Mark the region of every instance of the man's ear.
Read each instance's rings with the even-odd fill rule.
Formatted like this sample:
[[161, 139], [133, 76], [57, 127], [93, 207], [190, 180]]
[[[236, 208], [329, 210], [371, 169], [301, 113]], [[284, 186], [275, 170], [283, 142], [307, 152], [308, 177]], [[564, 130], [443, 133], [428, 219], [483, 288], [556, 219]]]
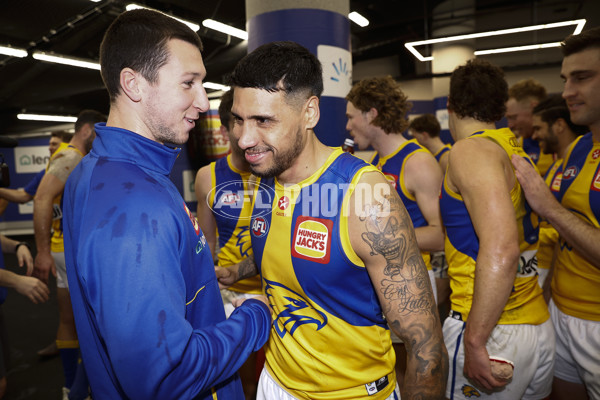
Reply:
[[320, 118], [320, 114], [319, 99], [317, 96], [312, 96], [305, 102], [305, 129], [314, 129], [318, 122]]
[[555, 133], [563, 133], [568, 126], [566, 122], [563, 118], [559, 118], [553, 123], [552, 128]]
[[141, 99], [140, 80], [144, 78], [138, 73], [130, 68], [124, 68], [120, 73], [120, 85], [123, 92], [131, 101], [135, 102], [139, 102]]
[[369, 111], [366, 112], [367, 122], [370, 124], [378, 115], [378, 110], [372, 107]]

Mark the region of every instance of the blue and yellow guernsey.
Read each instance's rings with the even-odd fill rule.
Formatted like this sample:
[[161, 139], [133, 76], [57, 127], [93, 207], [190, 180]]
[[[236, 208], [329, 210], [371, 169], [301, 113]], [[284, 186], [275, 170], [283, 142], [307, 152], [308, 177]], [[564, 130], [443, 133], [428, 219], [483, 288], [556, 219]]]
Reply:
[[[62, 225], [62, 219], [63, 215], [62, 210], [62, 193], [53, 199], [53, 215], [52, 228], [53, 232], [51, 238], [51, 252], [61, 253], [64, 252], [63, 232]], [[47, 172], [52, 161], [58, 157], [61, 153], [67, 149], [71, 149], [77, 152], [83, 157], [83, 154], [75, 147], [63, 142], [52, 155], [46, 167]]]
[[[535, 266], [535, 257], [538, 245], [538, 219], [526, 203], [523, 190], [515, 178], [515, 184], [509, 193], [515, 210], [519, 232], [520, 260], [512, 291], [497, 324], [541, 324], [549, 318], [547, 307], [542, 295], [542, 291], [537, 281], [537, 272]], [[461, 195], [448, 188], [447, 173], [443, 185], [440, 206], [446, 230], [445, 252], [449, 267], [448, 272], [452, 292], [451, 297], [451, 308], [461, 313], [466, 322], [472, 305], [477, 256], [479, 251], [479, 242], [468, 212]], [[510, 157], [514, 154], [528, 158], [510, 130], [506, 128], [497, 130], [487, 130], [476, 132], [465, 140], [473, 138], [485, 138], [493, 141], [502, 147]]]
[[[545, 219], [540, 219], [539, 246], [537, 254], [538, 266], [539, 269], [549, 269], [551, 264], [553, 254], [555, 245], [558, 239], [558, 233], [554, 227]], [[557, 197], [560, 190], [560, 184], [562, 177], [562, 159], [557, 159], [551, 166], [546, 173], [544, 179], [553, 194]]]
[[[209, 202], [216, 222], [219, 246], [218, 265], [222, 267], [228, 267], [236, 264], [253, 254], [251, 245], [249, 229], [250, 225], [252, 206], [251, 202], [245, 194], [251, 193], [250, 172], [245, 172], [238, 169], [231, 163], [231, 154], [226, 157], [211, 163], [211, 187], [216, 188], [227, 186], [224, 190], [212, 190], [209, 194]], [[242, 280], [231, 286], [230, 290], [243, 293], [262, 294], [260, 275]]]
[[[348, 220], [349, 199], [357, 182], [365, 172], [378, 170], [363, 161], [336, 148], [324, 165], [311, 176], [293, 187], [284, 187], [274, 179], [263, 180], [256, 194], [251, 231], [255, 259], [261, 273], [264, 291], [274, 310], [274, 322], [269, 341], [265, 347], [266, 367], [273, 377], [294, 396], [301, 399], [334, 400], [366, 398], [383, 399], [389, 396], [395, 387], [395, 357], [388, 328], [379, 302], [364, 263], [354, 252], [350, 244]], [[259, 204], [272, 206], [273, 212], [265, 214]]]
[[[563, 166], [562, 181], [560, 185], [559, 199], [564, 207], [595, 228], [600, 230], [600, 142], [594, 141], [592, 134], [589, 133], [576, 139], [566, 157]], [[586, 320], [600, 321], [600, 271], [561, 238], [558, 256], [552, 282], [552, 290], [554, 303], [563, 313]]]
[[[411, 156], [418, 152], [424, 152], [429, 153], [429, 151], [418, 143], [416, 139], [411, 139], [402, 144], [392, 153], [384, 157], [379, 157], [379, 153], [375, 153], [371, 161], [386, 177], [391, 185], [397, 191], [412, 221], [414, 228], [416, 228], [429, 225], [427, 221], [421, 212], [414, 196], [406, 189], [403, 171], [405, 164]], [[421, 252], [422, 257], [428, 270], [432, 269], [430, 252]]]
[[451, 145], [450, 144], [446, 144], [441, 148], [434, 154], [433, 155], [438, 163], [440, 162], [441, 157], [451, 149]]
[[533, 162], [536, 166], [541, 176], [545, 176], [546, 173], [554, 161], [554, 154], [545, 154], [541, 149], [538, 141], [532, 138], [527, 138], [519, 137], [518, 139], [525, 152]]

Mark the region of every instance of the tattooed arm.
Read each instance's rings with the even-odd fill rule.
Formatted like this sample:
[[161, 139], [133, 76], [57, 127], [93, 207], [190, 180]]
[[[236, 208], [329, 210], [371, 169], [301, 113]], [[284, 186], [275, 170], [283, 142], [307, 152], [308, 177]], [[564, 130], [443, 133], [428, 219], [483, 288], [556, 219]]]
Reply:
[[349, 225], [353, 227], [350, 237], [354, 251], [364, 262], [390, 327], [405, 343], [408, 356], [407, 368], [402, 393], [402, 399], [437, 399], [444, 398], [448, 371], [448, 358], [441, 331], [441, 326], [426, 267], [420, 254], [411, 220], [396, 192], [388, 189], [386, 194], [378, 197], [379, 190], [389, 186], [382, 175], [377, 173], [365, 173], [359, 183], [371, 186], [373, 196], [362, 196], [363, 191], [355, 191], [350, 200]]
[[251, 256], [232, 266], [226, 268], [215, 266], [215, 271], [219, 284], [220, 289], [224, 289], [227, 288], [240, 280], [252, 277], [259, 272], [253, 257]]

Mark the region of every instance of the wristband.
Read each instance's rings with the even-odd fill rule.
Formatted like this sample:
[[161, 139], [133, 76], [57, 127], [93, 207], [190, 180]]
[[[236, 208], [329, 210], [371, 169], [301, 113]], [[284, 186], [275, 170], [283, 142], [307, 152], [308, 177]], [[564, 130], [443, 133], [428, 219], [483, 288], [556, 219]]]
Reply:
[[16, 254], [20, 246], [26, 246], [29, 250], [30, 252], [31, 250], [31, 249], [30, 245], [26, 242], [19, 242], [15, 247], [15, 252]]

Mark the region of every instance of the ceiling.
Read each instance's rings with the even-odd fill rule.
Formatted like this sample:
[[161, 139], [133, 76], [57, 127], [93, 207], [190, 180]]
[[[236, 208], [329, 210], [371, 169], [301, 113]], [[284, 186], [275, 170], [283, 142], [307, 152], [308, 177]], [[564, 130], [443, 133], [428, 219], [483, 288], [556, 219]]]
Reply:
[[[396, 0], [350, 0], [350, 11], [357, 11], [370, 20], [370, 24], [363, 28], [351, 23], [352, 63], [365, 63], [382, 58], [392, 57], [398, 66], [398, 80], [430, 76], [430, 63], [421, 63], [403, 47], [405, 42], [434, 38], [433, 29], [444, 29], [467, 21], [478, 32], [583, 18], [587, 18], [586, 28], [600, 26], [600, 0], [573, 0], [569, 1], [543, 0], [428, 0], [418, 1]], [[12, 135], [51, 130], [52, 123], [19, 121], [15, 115], [20, 112], [66, 115], [76, 115], [81, 109], [90, 108], [108, 113], [108, 98], [98, 71], [43, 62], [29, 57], [17, 58], [0, 55], [0, 135]], [[0, 44], [36, 51], [50, 52], [97, 62], [99, 45], [105, 30], [130, 1], [120, 0], [106, 0], [96, 3], [86, 0], [0, 0]], [[245, 30], [245, 0], [138, 0], [137, 3], [198, 23], [208, 17]], [[205, 46], [204, 57], [208, 73], [206, 81], [222, 83], [236, 63], [246, 52], [246, 42], [202, 27], [199, 32]], [[488, 56], [491, 61], [505, 68], [527, 68], [559, 64], [561, 57], [558, 48], [493, 56]], [[554, 30], [478, 41], [476, 48], [504, 47], [511, 43], [528, 44], [540, 41], [559, 41], [572, 31], [573, 27]], [[475, 8], [467, 17], [461, 16], [461, 3], [471, 1]], [[447, 8], [448, 13], [432, 12], [436, 6]]]

